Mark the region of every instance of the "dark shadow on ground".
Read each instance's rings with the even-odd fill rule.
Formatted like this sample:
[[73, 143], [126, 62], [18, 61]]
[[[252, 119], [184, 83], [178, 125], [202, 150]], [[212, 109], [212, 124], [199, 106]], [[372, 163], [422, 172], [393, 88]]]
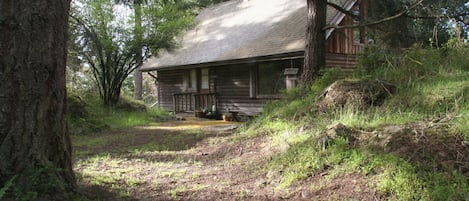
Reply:
[[185, 125], [169, 125], [157, 126], [139, 127], [113, 130], [94, 134], [87, 136], [72, 136], [72, 140], [74, 147], [75, 157], [81, 159], [105, 154], [118, 155], [129, 153], [153, 152], [164, 151], [182, 151], [194, 148], [200, 141], [212, 137], [221, 137], [231, 135], [233, 125], [230, 124], [201, 127], [197, 127], [191, 124]]
[[128, 201], [140, 200], [138, 199], [128, 195], [124, 197], [114, 190], [112, 190], [109, 186], [97, 185], [87, 185], [80, 183], [77, 189], [76, 190], [79, 197], [78, 201], [79, 200], [84, 201]]

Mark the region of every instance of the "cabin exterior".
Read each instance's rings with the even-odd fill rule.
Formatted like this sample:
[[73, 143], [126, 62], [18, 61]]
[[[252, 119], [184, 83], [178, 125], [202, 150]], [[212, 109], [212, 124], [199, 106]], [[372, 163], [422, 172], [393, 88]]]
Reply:
[[[262, 112], [262, 108], [267, 101], [279, 99], [281, 91], [294, 86], [303, 65], [306, 25], [306, 0], [232, 0], [208, 8], [201, 12], [196, 21], [196, 25], [184, 34], [179, 48], [171, 51], [161, 51], [159, 56], [150, 58], [141, 69], [156, 76], [158, 88], [158, 103], [160, 107], [174, 112], [215, 111], [219, 113], [228, 112], [238, 112], [244, 115], [256, 115]], [[339, 31], [327, 30], [326, 67], [354, 68], [355, 64], [355, 55], [363, 47], [356, 29], [344, 29]], [[332, 8], [328, 8], [328, 24], [342, 25], [354, 23], [352, 19]], [[355, 0], [333, 0], [347, 10], [358, 9]]]

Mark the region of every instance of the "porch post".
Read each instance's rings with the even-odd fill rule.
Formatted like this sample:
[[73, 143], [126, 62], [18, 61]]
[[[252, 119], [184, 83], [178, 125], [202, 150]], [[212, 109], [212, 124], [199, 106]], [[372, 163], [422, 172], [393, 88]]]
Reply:
[[286, 77], [285, 82], [286, 80], [286, 89], [289, 90], [296, 87], [297, 82], [298, 78], [298, 74], [299, 68], [286, 68], [284, 72], [284, 74]]
[[176, 99], [177, 101], [176, 96], [177, 95], [173, 95], [173, 115], [176, 115], [176, 111], [178, 109], [176, 108], [177, 106]]

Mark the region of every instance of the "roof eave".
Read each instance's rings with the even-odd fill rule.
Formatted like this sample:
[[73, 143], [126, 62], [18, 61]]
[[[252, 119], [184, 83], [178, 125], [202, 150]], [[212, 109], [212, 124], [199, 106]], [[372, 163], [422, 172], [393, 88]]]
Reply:
[[198, 63], [182, 65], [163, 66], [157, 67], [152, 67], [141, 69], [142, 72], [157, 71], [163, 71], [179, 69], [186, 69], [197, 68], [210, 67], [223, 66], [237, 64], [246, 64], [259, 62], [272, 61], [282, 60], [289, 59], [304, 58], [304, 50], [299, 50], [301, 51], [296, 51], [292, 52], [270, 55], [254, 57], [237, 59], [217, 61], [212, 62]]

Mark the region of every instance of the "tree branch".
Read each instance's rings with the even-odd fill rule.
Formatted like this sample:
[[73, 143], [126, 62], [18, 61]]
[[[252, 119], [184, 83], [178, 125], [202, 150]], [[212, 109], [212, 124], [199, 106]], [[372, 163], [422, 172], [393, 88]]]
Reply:
[[337, 4], [331, 2], [327, 2], [327, 5], [332, 7], [340, 12], [352, 17], [353, 18], [356, 20], [360, 20], [360, 16], [356, 15], [352, 12], [343, 8], [343, 7]]
[[468, 16], [469, 14], [469, 12], [462, 12], [464, 13], [460, 13], [452, 15], [443, 15], [427, 16], [423, 16], [405, 15], [405, 16], [409, 18], [416, 19], [425, 19], [429, 20], [436, 19], [449, 18], [456, 19], [460, 17]]
[[335, 25], [329, 25], [323, 28], [323, 30], [334, 29], [342, 29], [351, 28], [366, 27], [375, 25], [383, 23], [389, 21], [394, 20], [401, 17], [405, 16], [406, 13], [420, 5], [423, 1], [424, 0], [419, 0], [419, 1], [411, 6], [405, 10], [394, 15], [377, 21], [362, 24], [352, 25], [345, 25], [341, 26]]

